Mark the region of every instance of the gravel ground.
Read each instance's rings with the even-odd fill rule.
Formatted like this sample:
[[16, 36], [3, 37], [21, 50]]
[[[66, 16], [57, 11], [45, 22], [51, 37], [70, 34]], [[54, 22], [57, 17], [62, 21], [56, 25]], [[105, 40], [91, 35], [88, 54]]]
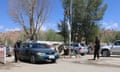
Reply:
[[46, 72], [75, 72], [73, 71], [77, 72], [81, 72], [79, 71], [86, 72], [120, 72], [120, 56], [104, 57], [99, 58], [101, 59], [94, 61], [95, 60], [90, 60], [92, 59], [92, 55], [88, 55], [84, 56], [81, 56], [77, 58], [74, 57], [70, 58], [69, 57], [61, 58], [58, 60], [57, 59], [57, 63], [53, 64], [49, 63], [37, 64], [31, 64], [27, 62], [23, 62], [13, 63], [13, 57], [7, 58], [7, 63], [6, 65], [0, 64], [0, 72], [41, 72], [39, 71]]

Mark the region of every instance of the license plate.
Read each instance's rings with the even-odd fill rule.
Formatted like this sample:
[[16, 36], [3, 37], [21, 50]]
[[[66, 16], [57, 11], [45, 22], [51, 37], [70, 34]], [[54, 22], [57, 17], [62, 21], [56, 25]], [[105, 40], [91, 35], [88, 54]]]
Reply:
[[54, 59], [56, 57], [52, 55], [49, 56], [50, 59]]

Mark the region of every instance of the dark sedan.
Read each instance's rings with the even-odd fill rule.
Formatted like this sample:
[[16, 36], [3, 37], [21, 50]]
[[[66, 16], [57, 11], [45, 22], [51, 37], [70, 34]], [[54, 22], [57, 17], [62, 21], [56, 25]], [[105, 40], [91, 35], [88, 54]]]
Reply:
[[42, 61], [50, 61], [54, 63], [57, 61], [55, 60], [59, 58], [59, 55], [55, 50], [51, 49], [52, 48], [48, 45], [44, 43], [39, 43], [33, 42], [35, 43], [24, 43], [20, 46], [22, 47], [17, 50], [19, 50], [19, 54], [18, 52], [19, 56], [18, 54], [20, 60], [28, 60], [32, 63], [34, 63]]

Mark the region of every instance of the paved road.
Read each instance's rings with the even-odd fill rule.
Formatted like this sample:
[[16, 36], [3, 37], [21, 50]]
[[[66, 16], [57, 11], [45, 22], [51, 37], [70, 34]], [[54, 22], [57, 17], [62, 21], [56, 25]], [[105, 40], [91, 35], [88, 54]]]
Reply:
[[25, 62], [13, 63], [12, 60], [14, 59], [10, 58], [10, 60], [8, 57], [9, 62], [5, 65], [0, 64], [0, 72], [120, 72], [120, 57], [118, 56], [114, 56], [107, 58], [103, 57], [99, 59], [101, 60], [97, 60], [95, 61], [91, 60], [92, 56], [91, 55], [87, 55], [82, 57], [76, 58], [67, 58], [69, 57], [59, 59], [57, 62], [58, 63], [53, 64], [49, 63], [39, 64], [32, 64]]

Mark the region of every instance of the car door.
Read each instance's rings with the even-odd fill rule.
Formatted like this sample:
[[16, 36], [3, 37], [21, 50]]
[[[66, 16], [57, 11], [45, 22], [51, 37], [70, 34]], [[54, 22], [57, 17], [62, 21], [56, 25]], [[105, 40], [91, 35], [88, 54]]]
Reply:
[[111, 47], [112, 54], [120, 54], [120, 41], [116, 41], [115, 43], [114, 41], [112, 48]]
[[23, 43], [19, 49], [19, 53], [18, 53], [20, 58], [23, 59], [24, 55], [24, 48], [25, 50]]
[[23, 53], [23, 55], [25, 59], [29, 59], [30, 55], [30, 45], [31, 44], [27, 43], [24, 48]]
[[22, 45], [20, 49], [20, 52], [19, 53], [21, 58], [26, 59], [28, 58], [28, 45], [29, 44], [26, 43], [22, 44]]

